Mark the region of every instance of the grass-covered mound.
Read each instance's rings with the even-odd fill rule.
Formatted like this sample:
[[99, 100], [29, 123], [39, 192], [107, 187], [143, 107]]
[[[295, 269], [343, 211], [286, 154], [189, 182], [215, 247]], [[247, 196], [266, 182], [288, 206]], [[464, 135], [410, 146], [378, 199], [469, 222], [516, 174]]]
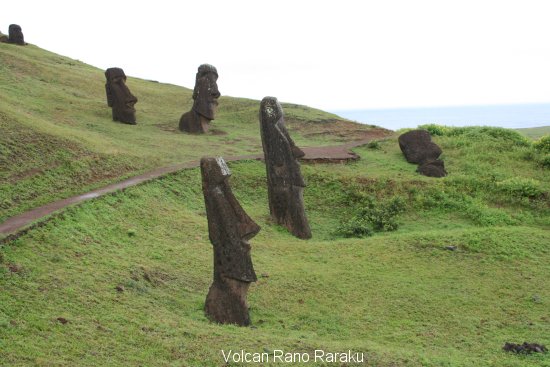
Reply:
[[[550, 286], [548, 282], [550, 255], [549, 171], [537, 164], [535, 148], [500, 130], [471, 128], [461, 134], [446, 134], [433, 138], [443, 149], [448, 178], [434, 179], [421, 176], [404, 159], [394, 138], [356, 149], [363, 159], [346, 165], [304, 165], [306, 207], [313, 232], [313, 240], [299, 241], [269, 221], [264, 164], [252, 161], [231, 164], [233, 191], [251, 217], [263, 227], [261, 233], [251, 241], [253, 260], [259, 279], [248, 292], [254, 329], [212, 324], [203, 315], [204, 300], [212, 277], [212, 258], [198, 169], [185, 171], [68, 209], [62, 215], [1, 248], [0, 281], [0, 352], [6, 365], [127, 366], [150, 365], [223, 366], [222, 350], [311, 352], [316, 349], [364, 352], [370, 366], [550, 366], [549, 354], [515, 355], [500, 350], [506, 341], [550, 344]], [[347, 238], [342, 228], [366, 211], [369, 230], [362, 238]], [[400, 208], [395, 215], [386, 215], [396, 199]], [[373, 224], [390, 220], [398, 226], [390, 228]]]
[[[0, 42], [0, 222], [27, 209], [94, 188], [156, 167], [197, 159], [204, 155], [237, 155], [261, 152], [258, 119], [259, 101], [222, 96], [219, 101], [219, 112], [210, 133], [201, 137], [180, 133], [177, 129], [180, 116], [192, 107], [191, 89], [128, 77], [127, 86], [140, 101], [136, 104], [138, 125], [132, 126], [113, 122], [106, 100], [104, 71], [78, 61], [49, 52], [32, 45], [22, 47]], [[338, 116], [300, 105], [284, 104], [289, 128], [298, 144], [304, 146], [327, 145], [356, 139], [372, 128], [342, 120]], [[218, 83], [223, 93], [223, 70]], [[192, 76], [197, 70], [187, 70]]]

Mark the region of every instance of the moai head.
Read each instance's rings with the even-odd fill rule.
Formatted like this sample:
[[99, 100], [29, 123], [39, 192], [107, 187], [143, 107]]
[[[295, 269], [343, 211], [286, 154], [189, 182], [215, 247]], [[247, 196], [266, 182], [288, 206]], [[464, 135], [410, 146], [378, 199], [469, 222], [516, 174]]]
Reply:
[[196, 80], [193, 95], [194, 102], [193, 106], [193, 110], [202, 116], [209, 120], [214, 120], [218, 104], [217, 100], [220, 96], [217, 84], [218, 74], [216, 69], [214, 66], [207, 64], [203, 64], [199, 66], [196, 76]]
[[108, 106], [112, 108], [112, 112], [113, 120], [135, 125], [136, 121], [135, 113], [136, 111], [134, 106], [138, 100], [130, 91], [126, 85], [126, 76], [124, 72], [121, 68], [110, 68], [105, 71], [106, 81], [106, 90]]
[[247, 214], [236, 199], [231, 190], [228, 180], [231, 173], [223, 158], [201, 158], [202, 183], [208, 219], [210, 240], [214, 246], [215, 258], [215, 274], [245, 282], [252, 282], [257, 281], [250, 256], [250, 246], [247, 242], [258, 233], [260, 228]]
[[11, 43], [21, 45], [25, 45], [24, 37], [20, 26], [16, 24], [11, 24], [9, 27], [9, 43]]

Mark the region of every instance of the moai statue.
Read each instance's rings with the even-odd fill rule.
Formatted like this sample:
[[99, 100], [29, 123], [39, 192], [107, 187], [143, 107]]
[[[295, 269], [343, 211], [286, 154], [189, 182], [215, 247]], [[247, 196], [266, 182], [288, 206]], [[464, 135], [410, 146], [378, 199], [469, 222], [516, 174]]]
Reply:
[[447, 175], [443, 161], [438, 159], [442, 152], [441, 148], [431, 140], [431, 134], [426, 130], [422, 130], [418, 129], [409, 131], [399, 136], [398, 140], [400, 148], [408, 162], [418, 164], [417, 172], [423, 175], [431, 177], [443, 177]]
[[204, 133], [208, 130], [210, 121], [215, 119], [215, 115], [218, 104], [217, 99], [221, 96], [217, 85], [218, 73], [214, 66], [207, 64], [201, 64], [198, 69], [193, 95], [194, 102], [191, 111], [184, 113], [180, 119], [179, 125], [179, 129], [184, 132], [195, 133]]
[[0, 33], [0, 43], [7, 43], [9, 42], [9, 38], [8, 35], [6, 35], [1, 32]]
[[251, 325], [246, 297], [250, 283], [257, 281], [250, 254], [251, 247], [248, 241], [258, 233], [260, 228], [247, 214], [236, 199], [231, 190], [228, 180], [231, 173], [222, 157], [216, 158], [202, 158], [200, 163], [202, 178], [202, 185], [208, 222], [209, 236], [214, 252], [214, 279], [206, 298], [205, 311], [207, 317], [216, 322], [226, 324], [236, 324], [242, 326]]
[[22, 31], [21, 27], [19, 25], [15, 24], [11, 24], [10, 26], [9, 24], [8, 42], [14, 44], [22, 45], [26, 45]]
[[109, 107], [112, 107], [112, 115], [113, 121], [118, 121], [129, 124], [136, 124], [135, 109], [134, 105], [137, 103], [138, 99], [129, 90], [125, 83], [127, 78], [122, 68], [110, 68], [105, 71], [106, 80], [105, 89], [106, 87], [107, 102]]
[[303, 189], [306, 185], [302, 177], [299, 164], [297, 158], [304, 156], [304, 152], [294, 144], [285, 127], [282, 107], [275, 97], [266, 97], [261, 101], [260, 114], [261, 136], [267, 173], [269, 205], [271, 217], [277, 223], [285, 227], [295, 236], [302, 239], [311, 239], [311, 230], [304, 210]]

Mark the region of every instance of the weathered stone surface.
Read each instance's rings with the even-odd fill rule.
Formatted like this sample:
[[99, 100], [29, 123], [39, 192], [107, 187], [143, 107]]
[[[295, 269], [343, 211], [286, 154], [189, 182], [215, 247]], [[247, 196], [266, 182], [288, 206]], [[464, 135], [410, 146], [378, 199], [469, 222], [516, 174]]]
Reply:
[[218, 73], [214, 66], [208, 64], [204, 64], [199, 66], [196, 76], [196, 80], [193, 95], [194, 104], [190, 112], [184, 113], [180, 119], [179, 128], [182, 131], [192, 133], [204, 133], [208, 130], [210, 121], [214, 120], [218, 104], [217, 99], [221, 96], [217, 85]]
[[443, 161], [438, 159], [442, 152], [441, 148], [438, 145], [431, 141], [431, 136], [429, 132], [425, 130], [412, 130], [399, 136], [398, 140], [400, 148], [406, 159], [409, 163], [415, 163], [419, 164], [417, 172], [430, 177], [443, 177], [448, 174], [445, 170]]
[[423, 163], [418, 166], [417, 171], [421, 174], [430, 177], [446, 177], [447, 173], [444, 167], [444, 162], [438, 158], [437, 160], [427, 161]]
[[107, 79], [105, 86], [108, 106], [112, 108], [112, 115], [113, 121], [117, 121], [129, 124], [136, 124], [135, 107], [134, 107], [138, 100], [130, 91], [126, 85], [126, 76], [122, 68], [110, 68], [105, 71], [106, 81]]
[[9, 38], [8, 35], [6, 35], [0, 32], [0, 43], [7, 43], [9, 42]]
[[200, 163], [202, 178], [202, 185], [208, 221], [209, 237], [214, 249], [214, 280], [209, 290], [205, 304], [205, 313], [212, 320], [220, 323], [246, 326], [250, 324], [250, 320], [246, 298], [247, 293], [250, 283], [257, 281], [250, 254], [251, 247], [248, 241], [258, 233], [260, 228], [247, 214], [236, 199], [231, 190], [228, 180], [231, 174], [223, 158], [202, 158]]
[[536, 343], [531, 343], [525, 342], [522, 344], [518, 344], [514, 343], [506, 342], [504, 346], [503, 345], [503, 350], [509, 352], [529, 354], [534, 353], [546, 353], [548, 350], [544, 345]]
[[442, 152], [439, 146], [431, 141], [431, 136], [429, 132], [425, 130], [413, 130], [400, 135], [398, 139], [400, 147], [408, 162], [420, 164], [428, 160], [435, 160], [440, 156]]
[[299, 164], [297, 158], [304, 156], [304, 152], [294, 144], [285, 126], [282, 107], [275, 97], [266, 97], [261, 101], [260, 112], [260, 128], [267, 174], [269, 205], [271, 217], [277, 223], [285, 227], [295, 236], [302, 239], [311, 239], [311, 230], [304, 209], [303, 190], [306, 185], [302, 177]]
[[8, 41], [9, 43], [21, 45], [25, 45], [24, 37], [20, 26], [16, 24], [11, 24], [10, 26], [9, 24]]

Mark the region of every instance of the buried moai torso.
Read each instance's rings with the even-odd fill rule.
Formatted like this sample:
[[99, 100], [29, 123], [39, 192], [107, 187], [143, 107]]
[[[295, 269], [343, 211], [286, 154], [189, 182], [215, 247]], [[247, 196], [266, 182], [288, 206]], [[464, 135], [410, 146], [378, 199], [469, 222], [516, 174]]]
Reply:
[[217, 85], [218, 73], [214, 66], [207, 64], [202, 64], [198, 69], [193, 95], [194, 102], [191, 111], [184, 113], [180, 119], [179, 130], [192, 133], [204, 133], [208, 130], [210, 121], [214, 120], [218, 104], [217, 99], [221, 96]]
[[121, 68], [110, 68], [106, 70], [105, 75], [107, 80], [105, 85], [107, 98], [108, 106], [112, 108], [112, 115], [113, 121], [118, 121], [129, 124], [136, 124], [135, 109], [134, 105], [138, 102], [137, 98], [130, 91], [126, 85], [126, 76], [124, 72]]
[[247, 214], [236, 199], [231, 190], [228, 180], [231, 174], [223, 158], [201, 158], [202, 185], [208, 221], [209, 238], [213, 246], [214, 254], [214, 280], [209, 290], [205, 304], [205, 311], [208, 317], [214, 321], [221, 323], [229, 323], [245, 326], [250, 324], [246, 295], [250, 283], [257, 280], [251, 260], [249, 240], [259, 232], [260, 228]]
[[306, 185], [302, 177], [299, 164], [297, 158], [304, 156], [304, 152], [296, 146], [288, 133], [284, 124], [283, 109], [275, 97], [266, 97], [261, 101], [260, 114], [261, 135], [267, 172], [269, 205], [271, 216], [277, 223], [284, 226], [295, 236], [304, 239], [311, 238], [311, 231], [305, 214], [303, 196], [303, 189]]

